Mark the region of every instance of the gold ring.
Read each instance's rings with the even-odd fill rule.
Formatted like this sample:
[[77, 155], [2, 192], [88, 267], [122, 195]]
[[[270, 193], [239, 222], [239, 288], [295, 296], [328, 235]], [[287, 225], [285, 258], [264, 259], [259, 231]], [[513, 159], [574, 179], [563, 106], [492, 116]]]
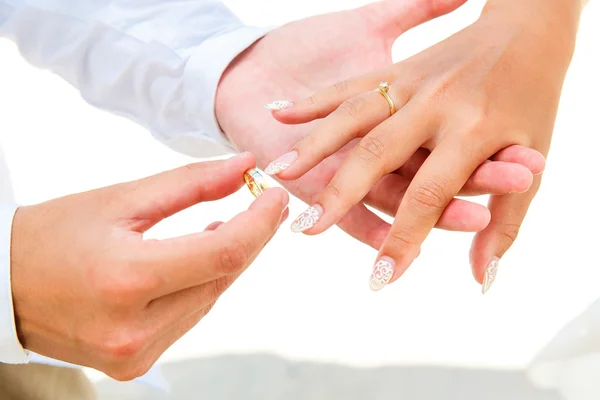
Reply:
[[390, 116], [393, 116], [396, 112], [396, 108], [394, 103], [388, 93], [389, 91], [389, 83], [387, 82], [381, 82], [379, 86], [376, 90], [378, 92], [385, 98], [390, 108]]
[[244, 179], [246, 184], [254, 196], [257, 198], [262, 194], [270, 187], [267, 182], [265, 176], [257, 169], [248, 169], [244, 174]]

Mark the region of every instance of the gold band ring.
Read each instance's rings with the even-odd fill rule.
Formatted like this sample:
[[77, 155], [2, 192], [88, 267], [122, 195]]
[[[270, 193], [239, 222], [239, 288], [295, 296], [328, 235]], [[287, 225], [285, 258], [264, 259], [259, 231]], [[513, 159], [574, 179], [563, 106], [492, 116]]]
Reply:
[[388, 104], [390, 108], [390, 116], [393, 116], [396, 112], [396, 108], [394, 103], [388, 93], [389, 91], [389, 86], [388, 82], [381, 82], [379, 86], [376, 90], [378, 92], [384, 97]]
[[267, 190], [271, 186], [269, 186], [265, 177], [258, 169], [248, 169], [244, 174], [244, 179], [246, 184], [254, 196], [257, 198]]

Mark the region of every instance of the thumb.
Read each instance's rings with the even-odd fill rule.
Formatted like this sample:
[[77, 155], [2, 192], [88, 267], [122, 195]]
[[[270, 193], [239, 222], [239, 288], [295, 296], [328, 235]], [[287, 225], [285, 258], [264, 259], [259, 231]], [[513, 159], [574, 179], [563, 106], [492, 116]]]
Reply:
[[438, 17], [449, 13], [465, 3], [468, 0], [385, 0], [369, 4], [361, 8], [381, 31], [384, 37], [389, 40], [390, 47], [399, 36], [412, 28]]
[[138, 223], [132, 229], [144, 232], [163, 219], [203, 201], [210, 201], [225, 197], [237, 191], [244, 183], [243, 175], [245, 171], [255, 166], [255, 157], [250, 153], [243, 153], [226, 160], [195, 163], [139, 180], [119, 185], [126, 199], [126, 210], [131, 214], [124, 216], [129, 220], [134, 220]]

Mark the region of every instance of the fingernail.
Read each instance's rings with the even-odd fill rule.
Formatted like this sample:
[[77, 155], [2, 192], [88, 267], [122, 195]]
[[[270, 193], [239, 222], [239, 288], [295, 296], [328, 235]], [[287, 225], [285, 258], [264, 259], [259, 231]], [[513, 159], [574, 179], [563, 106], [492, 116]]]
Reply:
[[298, 151], [291, 151], [281, 156], [272, 162], [265, 168], [264, 172], [270, 175], [275, 175], [285, 170], [290, 167], [292, 163], [296, 161], [298, 157]]
[[293, 102], [285, 100], [277, 100], [279, 101], [274, 101], [265, 105], [264, 107], [271, 110], [279, 111], [284, 109], [291, 108], [294, 104]]
[[486, 268], [482, 290], [483, 294], [487, 293], [494, 282], [496, 278], [500, 259], [497, 257], [493, 257], [489, 263]]
[[370, 288], [374, 291], [378, 291], [382, 289], [389, 283], [392, 278], [394, 274], [395, 268], [395, 264], [394, 260], [388, 257], [384, 256], [378, 260], [374, 266], [373, 271], [370, 278], [369, 283]]
[[297, 217], [294, 221], [291, 226], [291, 230], [296, 233], [303, 232], [315, 226], [323, 214], [323, 209], [321, 205], [315, 204], [309, 208]]

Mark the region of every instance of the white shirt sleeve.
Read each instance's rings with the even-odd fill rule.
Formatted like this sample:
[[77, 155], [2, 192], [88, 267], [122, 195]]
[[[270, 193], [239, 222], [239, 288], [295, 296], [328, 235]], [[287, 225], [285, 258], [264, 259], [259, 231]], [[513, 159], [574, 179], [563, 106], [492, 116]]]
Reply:
[[95, 106], [130, 118], [147, 127], [155, 138], [176, 150], [195, 157], [209, 157], [235, 151], [220, 129], [214, 113], [214, 100], [218, 83], [224, 70], [236, 56], [265, 34], [269, 29], [245, 26], [222, 2], [211, 0], [0, 0], [0, 36], [5, 36], [15, 41], [25, 59], [34, 65], [51, 70], [79, 89], [84, 99]]
[[[224, 70], [236, 56], [265, 34], [269, 30], [245, 26], [220, 1], [208, 0], [0, 0], [0, 34], [15, 41], [25, 59], [34, 65], [51, 70], [79, 89], [84, 99], [95, 106], [130, 118], [147, 127], [154, 137], [176, 150], [197, 157], [208, 157], [235, 151], [220, 129], [214, 113], [214, 100], [218, 83]], [[10, 280], [10, 240], [12, 220], [16, 207], [11, 197], [10, 188], [0, 187], [0, 362], [7, 363], [28, 363], [29, 355], [20, 344], [16, 332]], [[0, 171], [0, 186], [8, 175], [8, 171]]]
[[0, 206], [0, 362], [5, 363], [27, 363], [29, 358], [27, 353], [21, 345], [17, 337], [13, 307], [10, 277], [10, 239], [12, 220], [16, 209], [16, 205], [9, 203], [2, 203]]
[[10, 257], [12, 221], [17, 207], [13, 199], [13, 196], [9, 173], [4, 160], [4, 155], [0, 147], [0, 362], [5, 363], [26, 363], [29, 359], [29, 353], [23, 349], [18, 339], [13, 309], [12, 292], [11, 288]]

